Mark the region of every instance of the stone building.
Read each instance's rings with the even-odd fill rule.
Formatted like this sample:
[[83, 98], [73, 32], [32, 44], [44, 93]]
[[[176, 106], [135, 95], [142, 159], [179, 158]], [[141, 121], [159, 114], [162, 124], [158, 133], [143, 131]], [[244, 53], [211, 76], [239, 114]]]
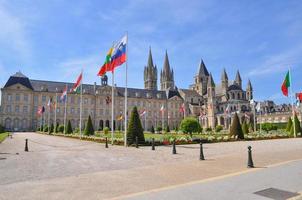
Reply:
[[[142, 117], [142, 124], [147, 131], [152, 127], [165, 126], [169, 125], [170, 129], [177, 127], [185, 116], [192, 116], [198, 118], [203, 128], [210, 127], [214, 128], [217, 125], [221, 125], [226, 128], [230, 126], [232, 115], [237, 112], [241, 121], [245, 119], [252, 120], [252, 110], [249, 102], [253, 97], [253, 88], [249, 79], [244, 91], [242, 81], [239, 71], [237, 71], [234, 80], [230, 80], [224, 68], [221, 75], [220, 83], [215, 83], [212, 75], [208, 70], [203, 60], [200, 61], [197, 73], [194, 77], [194, 84], [190, 85], [189, 89], [177, 88], [174, 79], [174, 74], [173, 69], [170, 65], [167, 51], [166, 51], [162, 69], [160, 71], [160, 91], [157, 86], [158, 80], [157, 67], [154, 63], [150, 47], [147, 63], [143, 70], [144, 82], [144, 89], [132, 88], [128, 88], [128, 111], [130, 112], [135, 105], [140, 112], [146, 109], [146, 118]], [[9, 130], [21, 131], [26, 130], [34, 130], [42, 123], [47, 124], [49, 119], [50, 123], [54, 123], [54, 112], [56, 112], [56, 122], [63, 125], [64, 117], [64, 103], [59, 102], [60, 96], [65, 86], [72, 87], [73, 83], [60, 82], [40, 80], [33, 80], [27, 77], [20, 72], [18, 72], [11, 76], [1, 90], [0, 124], [4, 125]], [[101, 79], [101, 84], [83, 84], [83, 112], [82, 119], [83, 127], [90, 115], [94, 123], [95, 129], [101, 129], [106, 126], [111, 128], [111, 95], [112, 90], [111, 86], [107, 84], [108, 80], [107, 75]], [[69, 92], [67, 102], [67, 120], [70, 120], [73, 128], [79, 127], [80, 119], [80, 97], [77, 93]], [[115, 98], [114, 129], [123, 129], [123, 120], [120, 116], [124, 114], [124, 96], [125, 88], [120, 87], [116, 87], [114, 91]], [[57, 98], [57, 110], [47, 108], [47, 103], [51, 97], [55, 103]], [[44, 106], [46, 110], [42, 117], [37, 115], [38, 107]], [[180, 106], [185, 105], [185, 113], [180, 113]], [[164, 112], [159, 111], [161, 107], [164, 107]]]

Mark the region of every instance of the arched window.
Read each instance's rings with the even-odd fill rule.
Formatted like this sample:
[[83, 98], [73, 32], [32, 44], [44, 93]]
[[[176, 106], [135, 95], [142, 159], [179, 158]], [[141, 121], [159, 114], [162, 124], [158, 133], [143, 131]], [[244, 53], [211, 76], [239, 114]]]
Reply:
[[106, 126], [106, 127], [110, 128], [110, 124], [109, 120], [106, 120], [106, 124], [105, 122]]
[[99, 123], [99, 130], [103, 130], [104, 126], [103, 128], [104, 125], [103, 120], [100, 120]]
[[235, 99], [235, 94], [233, 93], [231, 93], [232, 97], [232, 99]]
[[237, 99], [240, 99], [240, 93], [237, 93]]

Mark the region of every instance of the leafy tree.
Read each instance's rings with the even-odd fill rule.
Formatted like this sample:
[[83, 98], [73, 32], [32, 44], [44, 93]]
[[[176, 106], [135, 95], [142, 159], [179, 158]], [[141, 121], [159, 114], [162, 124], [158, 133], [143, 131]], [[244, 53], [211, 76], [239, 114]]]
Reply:
[[230, 130], [230, 135], [233, 136], [237, 136], [238, 139], [244, 139], [244, 136], [241, 126], [237, 113], [234, 114], [236, 115], [234, 115]]
[[296, 122], [292, 124], [290, 131], [290, 135], [292, 135], [293, 137], [294, 133], [294, 126], [295, 128], [296, 133], [298, 136], [298, 133], [301, 133], [301, 129], [300, 122], [296, 114], [294, 116], [294, 122]]
[[58, 133], [59, 132], [63, 133], [64, 131], [64, 125], [60, 125], [58, 129]]
[[69, 119], [67, 125], [66, 130], [66, 134], [69, 134], [73, 133], [72, 125], [71, 124], [71, 123]]
[[292, 121], [290, 117], [289, 116], [288, 121], [286, 128], [286, 131], [289, 132], [290, 132], [292, 125]]
[[200, 125], [197, 119], [192, 117], [187, 117], [185, 118], [181, 121], [180, 128], [184, 133], [189, 133], [192, 138], [192, 133], [195, 132], [199, 132], [200, 130]]
[[221, 132], [219, 131], [223, 130], [223, 126], [219, 125], [217, 125], [215, 129], [215, 132]]
[[244, 134], [248, 134], [249, 132], [248, 124], [247, 124], [245, 120], [242, 124], [242, 130]]
[[90, 115], [89, 115], [87, 123], [85, 127], [84, 134], [89, 136], [90, 135], [94, 135], [94, 130], [92, 122]]
[[154, 127], [152, 124], [151, 129], [151, 133], [154, 133], [155, 132]]
[[130, 145], [136, 142], [136, 137], [138, 137], [138, 142], [141, 144], [145, 142], [145, 140], [143, 130], [140, 119], [137, 109], [137, 107], [135, 106], [132, 111], [131, 114], [128, 127], [127, 134], [127, 143]]
[[60, 126], [58, 122], [57, 122], [55, 126], [56, 133], [60, 132], [59, 131], [59, 126]]

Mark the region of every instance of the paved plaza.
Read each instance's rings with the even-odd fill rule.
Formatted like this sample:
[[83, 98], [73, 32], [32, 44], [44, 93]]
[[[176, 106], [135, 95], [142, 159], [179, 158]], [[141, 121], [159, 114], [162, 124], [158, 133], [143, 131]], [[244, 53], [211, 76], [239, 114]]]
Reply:
[[[0, 146], [0, 199], [119, 199], [123, 199], [157, 190], [195, 182], [211, 180], [218, 177], [225, 177], [268, 169], [273, 165], [302, 159], [302, 138], [255, 141], [250, 141], [204, 144], [205, 161], [199, 161], [199, 145], [177, 145], [177, 155], [172, 155], [172, 146], [157, 146], [155, 151], [151, 151], [151, 147], [141, 147], [137, 149], [132, 147], [110, 146], [107, 150], [104, 144], [54, 136], [43, 135], [35, 133], [15, 133], [13, 139], [7, 138]], [[246, 169], [247, 157], [247, 145], [253, 146], [253, 157], [256, 169]], [[29, 139], [29, 152], [24, 152], [25, 137]]]

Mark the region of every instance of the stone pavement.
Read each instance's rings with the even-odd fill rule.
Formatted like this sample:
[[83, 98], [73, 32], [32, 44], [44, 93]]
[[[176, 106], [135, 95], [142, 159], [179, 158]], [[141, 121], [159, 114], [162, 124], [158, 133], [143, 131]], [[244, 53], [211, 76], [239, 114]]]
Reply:
[[[181, 184], [244, 171], [252, 171], [246, 168], [247, 156], [247, 146], [252, 145], [254, 162], [257, 167], [261, 167], [290, 160], [302, 159], [302, 138], [258, 141], [230, 142], [226, 143], [204, 144], [205, 161], [199, 161], [199, 145], [183, 145], [177, 146], [177, 155], [171, 155], [172, 148], [168, 146], [156, 147], [156, 151], [151, 151], [151, 147], [130, 148], [109, 145], [109, 149], [105, 149], [104, 144], [90, 142], [73, 139], [30, 133], [16, 133], [13, 138], [5, 140], [0, 146], [0, 161], [0, 199], [92, 199], [123, 198], [130, 194]], [[29, 138], [29, 152], [24, 152], [24, 138]]]

